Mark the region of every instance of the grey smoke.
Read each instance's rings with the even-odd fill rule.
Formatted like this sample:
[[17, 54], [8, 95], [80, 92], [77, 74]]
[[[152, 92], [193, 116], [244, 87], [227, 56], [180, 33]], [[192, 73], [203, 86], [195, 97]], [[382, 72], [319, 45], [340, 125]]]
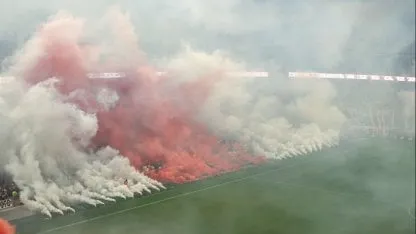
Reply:
[[[6, 72], [13, 76], [20, 69], [29, 65], [33, 58], [37, 56], [36, 40], [26, 42], [39, 24], [59, 10], [66, 10], [87, 20], [100, 19], [97, 23], [88, 26], [84, 41], [93, 43], [98, 42], [108, 55], [118, 59], [120, 64], [131, 66], [142, 60], [145, 54], [152, 64], [156, 64], [160, 68], [177, 72], [179, 79], [175, 83], [196, 80], [213, 71], [263, 69], [272, 73], [269, 79], [254, 78], [240, 79], [225, 77], [215, 84], [210, 97], [198, 112], [198, 120], [208, 124], [215, 133], [223, 137], [238, 140], [254, 151], [275, 158], [283, 158], [302, 154], [337, 144], [341, 127], [347, 119], [336, 100], [343, 91], [356, 92], [354, 96], [368, 94], [371, 99], [384, 98], [385, 102], [398, 95], [390, 86], [373, 93], [365, 89], [351, 89], [325, 81], [312, 81], [306, 82], [288, 81], [287, 71], [298, 70], [338, 71], [389, 74], [394, 72], [394, 65], [397, 54], [414, 41], [414, 1], [409, 0], [397, 1], [265, 1], [229, 0], [213, 2], [192, 0], [176, 2], [170, 1], [122, 1], [119, 9], [128, 10], [130, 18], [113, 9], [109, 15], [118, 19], [118, 23], [107, 31], [101, 28], [110, 21], [101, 18], [112, 2], [106, 1], [68, 1], [64, 3], [50, 0], [32, 1], [17, 0], [3, 5], [0, 11], [0, 33], [6, 44], [19, 38], [15, 50], [25, 43], [35, 45], [31, 51], [19, 50], [16, 55], [24, 54], [27, 60], [20, 58], [16, 64], [13, 58], [5, 60]], [[16, 76], [0, 87], [1, 144], [9, 148], [2, 156], [2, 162], [13, 175], [15, 180], [23, 190], [22, 199], [29, 206], [46, 214], [69, 209], [67, 204], [80, 201], [94, 205], [110, 198], [131, 196], [133, 192], [143, 192], [147, 188], [160, 185], [135, 172], [117, 152], [111, 149], [96, 155], [86, 155], [71, 144], [65, 131], [69, 129], [81, 140], [78, 144], [85, 145], [96, 130], [96, 120], [94, 116], [87, 115], [74, 107], [63, 103], [51, 84], [43, 83], [28, 90]], [[404, 104], [403, 112], [411, 120], [414, 109], [410, 95], [399, 94]], [[137, 182], [137, 186], [131, 191], [126, 190], [118, 179], [126, 176]], [[350, 105], [362, 104], [362, 100], [343, 100]], [[105, 99], [102, 103], [111, 105], [117, 98], [113, 95], [111, 99]], [[89, 66], [93, 67], [99, 61], [91, 58]], [[111, 174], [108, 168], [115, 169], [119, 174]], [[79, 160], [69, 160], [68, 153]], [[106, 37], [117, 38], [114, 44]], [[53, 112], [44, 111], [44, 107], [52, 108]], [[77, 122], [67, 120], [69, 115]], [[191, 45], [184, 50], [182, 44]], [[53, 124], [57, 128], [45, 128]]]
[[[71, 206], [77, 203], [85, 203], [95, 206], [101, 204], [105, 201], [114, 201], [115, 197], [125, 198], [146, 192], [150, 193], [151, 189], [158, 190], [164, 188], [162, 184], [147, 177], [133, 168], [127, 158], [120, 155], [118, 151], [109, 147], [104, 148], [97, 152], [91, 154], [87, 149], [91, 139], [96, 134], [98, 126], [95, 114], [86, 113], [73, 104], [66, 102], [68, 98], [83, 96], [82, 90], [78, 90], [66, 97], [60, 94], [55, 87], [59, 80], [53, 77], [34, 86], [28, 86], [21, 75], [26, 69], [30, 69], [35, 61], [45, 52], [42, 42], [45, 38], [43, 33], [54, 36], [59, 36], [58, 40], [69, 42], [76, 41], [79, 34], [82, 30], [82, 22], [65, 13], [59, 13], [44, 24], [42, 29], [17, 52], [11, 61], [15, 61], [9, 71], [9, 76], [1, 77], [0, 94], [1, 138], [0, 144], [2, 149], [1, 158], [2, 165], [12, 176], [14, 181], [21, 190], [20, 197], [21, 201], [31, 209], [50, 216], [54, 213], [62, 214], [66, 211], [75, 211]], [[104, 90], [99, 94], [99, 101], [105, 108], [109, 108], [118, 100], [118, 96]], [[129, 186], [124, 185], [124, 180], [128, 180]]]

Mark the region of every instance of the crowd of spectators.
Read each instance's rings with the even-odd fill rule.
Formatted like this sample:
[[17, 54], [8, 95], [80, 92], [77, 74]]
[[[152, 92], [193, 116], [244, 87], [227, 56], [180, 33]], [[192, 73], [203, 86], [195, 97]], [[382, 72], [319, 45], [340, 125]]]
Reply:
[[5, 173], [0, 173], [0, 209], [9, 207], [13, 206], [17, 204], [18, 194], [18, 189], [16, 185], [12, 180], [10, 176], [9, 176]]

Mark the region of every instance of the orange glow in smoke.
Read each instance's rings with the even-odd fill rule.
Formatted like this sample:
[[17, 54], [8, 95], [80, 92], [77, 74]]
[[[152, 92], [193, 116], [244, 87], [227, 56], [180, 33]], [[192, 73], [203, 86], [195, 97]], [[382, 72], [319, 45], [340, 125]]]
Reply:
[[[151, 177], [163, 182], [181, 183], [216, 174], [226, 171], [236, 170], [245, 165], [253, 163], [259, 163], [263, 161], [263, 157], [252, 156], [240, 145], [234, 142], [225, 144], [216, 137], [202, 124], [197, 121], [195, 117], [205, 100], [209, 96], [216, 81], [221, 78], [222, 74], [214, 71], [192, 82], [173, 86], [174, 79], [158, 76], [156, 70], [144, 62], [134, 67], [122, 70], [126, 73], [126, 78], [120, 79], [88, 79], [86, 75], [89, 71], [86, 67], [85, 54], [89, 53], [81, 45], [52, 36], [53, 30], [44, 34], [40, 33], [40, 37], [44, 36], [41, 46], [45, 52], [24, 72], [27, 83], [34, 84], [53, 76], [60, 79], [59, 89], [64, 95], [79, 88], [85, 90], [89, 95], [85, 97], [83, 101], [72, 100], [86, 111], [97, 110], [100, 104], [94, 99], [97, 86], [108, 87], [118, 92], [120, 99], [114, 109], [98, 111], [99, 130], [94, 138], [91, 146], [95, 149], [108, 145], [117, 149], [130, 160], [133, 165]], [[93, 69], [105, 72], [115, 68], [110, 63], [105, 66]]]

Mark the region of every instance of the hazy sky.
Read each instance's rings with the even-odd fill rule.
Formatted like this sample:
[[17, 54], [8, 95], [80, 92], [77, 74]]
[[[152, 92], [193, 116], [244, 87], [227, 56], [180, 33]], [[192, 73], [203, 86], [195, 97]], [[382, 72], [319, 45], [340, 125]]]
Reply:
[[[415, 4], [414, 0], [280, 0], [185, 0], [179, 1], [157, 0], [122, 0], [117, 4], [129, 13], [139, 35], [143, 49], [153, 58], [176, 52], [182, 43], [188, 43], [197, 48], [210, 51], [217, 49], [228, 51], [240, 59], [256, 64], [266, 64], [270, 62], [276, 65], [306, 69], [334, 70], [340, 68], [340, 64], [347, 69], [369, 70], [380, 69], [391, 63], [393, 56], [414, 40], [415, 28]], [[114, 1], [104, 0], [81, 1], [77, 0], [44, 0], [36, 1], [18, 0], [12, 1], [0, 0], [4, 1], [0, 10], [0, 38], [8, 38], [7, 34], [17, 35], [24, 39], [42, 21], [59, 10], [66, 10], [76, 15], [93, 19], [99, 19]]]

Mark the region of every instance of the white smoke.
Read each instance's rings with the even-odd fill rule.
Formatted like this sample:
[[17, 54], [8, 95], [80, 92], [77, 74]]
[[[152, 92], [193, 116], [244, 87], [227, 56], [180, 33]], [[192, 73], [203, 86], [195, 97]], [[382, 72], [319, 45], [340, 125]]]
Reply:
[[401, 102], [402, 106], [402, 111], [404, 126], [403, 126], [405, 130], [409, 132], [414, 136], [415, 134], [415, 110], [416, 106], [415, 99], [415, 92], [407, 91], [402, 91], [397, 93], [398, 97]]
[[[20, 200], [30, 209], [51, 217], [52, 213], [62, 214], [66, 211], [75, 211], [71, 206], [78, 203], [85, 203], [95, 206], [118, 197], [124, 198], [164, 188], [162, 184], [147, 177], [133, 168], [126, 157], [121, 156], [117, 150], [108, 147], [96, 152], [90, 152], [87, 148], [92, 137], [96, 134], [98, 126], [95, 114], [88, 114], [66, 100], [84, 95], [82, 90], [76, 90], [68, 96], [64, 96], [56, 89], [59, 79], [51, 78], [32, 86], [28, 85], [21, 76], [24, 72], [30, 71], [36, 61], [47, 53], [48, 38], [52, 36], [57, 40], [69, 44], [80, 39], [83, 29], [83, 21], [65, 13], [59, 13], [43, 26], [41, 32], [28, 41], [25, 47], [17, 53], [13, 60], [14, 64], [9, 71], [9, 76], [0, 78], [0, 130], [1, 164], [12, 176], [17, 185], [21, 189]], [[97, 95], [98, 102], [106, 108], [111, 108], [118, 99], [117, 95], [108, 90], [103, 90]], [[73, 48], [74, 53], [83, 53]], [[128, 187], [123, 183], [128, 180]]]
[[114, 91], [107, 88], [102, 88], [98, 93], [96, 99], [101, 106], [106, 110], [109, 110], [114, 107], [119, 99], [119, 95]]
[[[63, 103], [64, 98], [55, 90], [54, 85], [57, 81], [52, 79], [29, 88], [25, 87], [24, 83], [18, 79], [10, 78], [6, 81], [3, 77], [3, 81], [0, 87], [1, 115], [1, 134], [2, 162], [5, 162], [5, 167], [13, 176], [15, 182], [22, 191], [20, 197], [23, 203], [33, 210], [42, 212], [50, 217], [52, 212], [61, 214], [65, 211], [73, 211], [70, 205], [81, 202], [93, 205], [103, 204], [103, 201], [113, 201], [113, 197], [131, 197], [136, 193], [150, 192], [150, 188], [156, 189], [163, 188], [161, 184], [136, 171], [129, 163], [128, 159], [121, 156], [115, 149], [105, 148], [94, 154], [88, 153], [82, 149], [97, 130], [97, 121], [95, 115], [87, 114], [71, 104]], [[125, 178], [130, 182], [128, 187], [123, 184]]]
[[184, 51], [168, 61], [164, 62], [167, 70], [175, 74], [181, 74], [183, 81], [205, 78], [209, 72], [218, 71], [220, 79], [213, 77], [214, 88], [205, 103], [200, 114], [200, 120], [209, 125], [216, 134], [228, 139], [233, 139], [243, 143], [258, 154], [273, 158], [282, 158], [305, 154], [338, 144], [339, 132], [345, 118], [343, 114], [332, 102], [337, 93], [330, 83], [323, 81], [306, 83], [284, 82], [286, 88], [285, 92], [278, 92], [270, 94], [253, 91], [253, 82], [260, 83], [265, 82], [270, 84], [273, 79], [289, 79], [283, 74], [273, 75], [268, 78], [246, 78], [228, 77], [224, 73], [244, 70], [244, 64], [234, 62], [223, 53], [217, 51], [211, 54], [195, 51], [187, 46]]
[[[128, 160], [120, 155], [115, 149], [107, 148], [95, 153], [84, 150], [97, 130], [97, 118], [92, 114], [87, 114], [75, 106], [65, 102], [69, 98], [86, 96], [85, 91], [77, 90], [69, 97], [61, 96], [55, 88], [56, 80], [52, 79], [29, 88], [21, 78], [22, 72], [30, 70], [33, 65], [33, 61], [43, 56], [50, 37], [69, 45], [76, 45], [82, 39], [90, 40], [94, 45], [88, 51], [75, 47], [71, 50], [88, 69], [99, 69], [100, 58], [107, 57], [115, 65], [135, 66], [141, 59], [141, 50], [137, 49], [138, 40], [128, 16], [119, 12], [116, 8], [112, 8], [109, 15], [101, 22], [110, 24], [112, 29], [96, 36], [94, 30], [85, 30], [85, 21], [66, 13], [60, 13], [53, 17], [42, 28], [43, 35], [36, 35], [16, 55], [9, 71], [12, 76], [1, 79], [0, 92], [0, 131], [1, 163], [13, 176], [18, 186], [22, 189], [21, 200], [30, 208], [48, 215], [72, 210], [71, 205], [76, 203], [101, 204], [105, 201], [113, 201], [117, 197], [125, 198], [155, 189], [164, 188], [161, 184], [143, 175], [130, 166]], [[333, 103], [337, 91], [326, 81], [314, 81], [302, 83], [287, 80], [286, 74], [273, 74], [266, 79], [226, 77], [226, 71], [241, 71], [249, 66], [235, 61], [222, 52], [207, 53], [199, 52], [187, 47], [183, 52], [174, 57], [162, 62], [162, 67], [176, 75], [175, 82], [186, 82], [191, 80], [212, 78], [213, 89], [200, 111], [198, 118], [209, 126], [218, 136], [239, 141], [257, 153], [272, 158], [282, 158], [305, 154], [338, 144], [340, 126], [346, 121], [344, 116]], [[112, 107], [119, 97], [108, 90], [102, 90], [96, 99], [107, 109]], [[338, 44], [345, 44], [343, 39], [341, 43], [335, 43], [320, 62], [330, 64], [327, 60], [334, 60], [331, 55], [338, 51]], [[259, 85], [272, 86], [278, 91], [264, 93], [254, 87]], [[302, 43], [291, 43], [288, 47], [299, 53], [304, 50], [298, 48]], [[323, 49], [318, 46], [310, 46], [307, 52]], [[123, 185], [124, 179], [128, 179], [129, 187]], [[339, 38], [345, 38], [343, 31]], [[285, 38], [290, 43], [292, 38]]]

